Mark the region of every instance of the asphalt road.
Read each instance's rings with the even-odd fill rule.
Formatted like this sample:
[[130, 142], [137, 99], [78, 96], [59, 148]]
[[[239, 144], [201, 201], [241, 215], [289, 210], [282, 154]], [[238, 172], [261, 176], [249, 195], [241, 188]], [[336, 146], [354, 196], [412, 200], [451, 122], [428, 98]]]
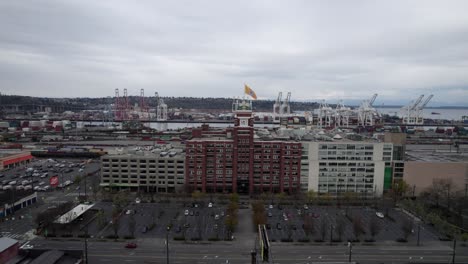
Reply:
[[[450, 263], [452, 256], [452, 249], [447, 245], [421, 247], [407, 246], [360, 246], [353, 247], [352, 260], [361, 263]], [[250, 263], [250, 246], [234, 242], [227, 242], [208, 244], [188, 244], [169, 241], [170, 263], [196, 263], [200, 264], [223, 263]], [[90, 263], [165, 263], [166, 259], [165, 241], [161, 239], [151, 239], [147, 240], [139, 240], [137, 249], [124, 249], [125, 242], [89, 242], [88, 253]], [[349, 258], [349, 248], [345, 246], [302, 246], [282, 243], [272, 244], [272, 263], [301, 263], [326, 262], [347, 262]], [[56, 241], [35, 240], [30, 243], [37, 248], [46, 247], [61, 249], [83, 249], [83, 242], [73, 241], [68, 242]], [[456, 263], [468, 263], [468, 247], [459, 247], [456, 253]]]

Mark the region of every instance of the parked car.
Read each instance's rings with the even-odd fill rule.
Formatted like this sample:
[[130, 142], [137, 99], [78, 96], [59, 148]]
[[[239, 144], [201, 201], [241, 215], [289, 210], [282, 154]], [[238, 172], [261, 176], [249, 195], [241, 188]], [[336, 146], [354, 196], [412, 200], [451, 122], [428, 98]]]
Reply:
[[209, 208], [212, 208], [213, 206], [214, 205], [210, 202], [208, 205]]
[[380, 218], [384, 218], [384, 214], [380, 212], [376, 212], [376, 216]]
[[184, 211], [185, 216], [188, 216], [189, 214], [189, 210], [185, 210], [185, 213]]
[[125, 245], [125, 249], [126, 248], [132, 249], [137, 248], [137, 244], [132, 242], [128, 243]]

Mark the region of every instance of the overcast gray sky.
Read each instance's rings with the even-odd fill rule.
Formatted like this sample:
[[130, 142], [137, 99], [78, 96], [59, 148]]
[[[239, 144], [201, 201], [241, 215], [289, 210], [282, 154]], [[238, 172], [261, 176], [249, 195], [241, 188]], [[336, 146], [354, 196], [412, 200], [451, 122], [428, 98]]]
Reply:
[[98, 97], [113, 96], [115, 88], [127, 88], [129, 93], [136, 96], [143, 87], [147, 96], [157, 91], [163, 96], [228, 97], [243, 95], [243, 83], [248, 83], [261, 99], [274, 99], [279, 91], [291, 91], [293, 100], [346, 100], [367, 98], [378, 92], [377, 104], [406, 103], [420, 94], [434, 94], [433, 104], [468, 105], [468, 1], [278, 1], [199, 1], [148, 1], [45, 0], [41, 1], [0, 1], [0, 92], [7, 94], [58, 97]]

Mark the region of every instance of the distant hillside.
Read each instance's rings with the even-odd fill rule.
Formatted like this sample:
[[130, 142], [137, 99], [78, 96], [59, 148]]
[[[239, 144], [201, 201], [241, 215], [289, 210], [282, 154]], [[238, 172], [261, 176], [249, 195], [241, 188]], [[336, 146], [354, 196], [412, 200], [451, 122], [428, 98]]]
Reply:
[[[21, 105], [23, 109], [33, 109], [34, 106], [47, 106], [60, 107], [66, 110], [71, 110], [71, 111], [88, 109], [91, 110], [105, 109], [107, 105], [114, 104], [115, 98], [108, 97], [104, 98], [49, 98], [9, 95], [1, 95], [0, 105], [7, 107], [10, 105]], [[206, 98], [184, 97], [162, 97], [169, 108], [196, 109], [204, 109], [225, 110], [229, 111], [232, 107], [232, 103], [233, 99], [229, 98]], [[306, 111], [318, 108], [318, 103], [314, 102], [290, 102], [291, 111]], [[274, 101], [270, 100], [254, 100], [253, 103], [254, 110], [259, 111], [272, 111]], [[140, 104], [140, 98], [135, 96], [129, 96], [129, 105]], [[151, 107], [155, 107], [156, 102], [155, 97], [146, 97], [145, 102]]]

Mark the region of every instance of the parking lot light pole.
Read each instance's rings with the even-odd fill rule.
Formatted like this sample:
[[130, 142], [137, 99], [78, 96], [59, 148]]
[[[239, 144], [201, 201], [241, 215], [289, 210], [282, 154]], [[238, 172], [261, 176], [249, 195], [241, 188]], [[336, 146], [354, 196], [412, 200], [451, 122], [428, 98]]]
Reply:
[[456, 246], [456, 239], [454, 239], [453, 248], [452, 258], [452, 262], [450, 263], [455, 264], [455, 260]]
[[168, 240], [169, 236], [168, 238], [170, 228], [168, 225], [166, 228], [166, 264], [169, 264], [169, 238]]
[[420, 224], [418, 224], [418, 228], [417, 239], [417, 246], [421, 245], [420, 244]]
[[351, 264], [352, 258], [352, 242], [348, 242], [349, 252], [349, 258], [348, 262], [350, 262]]

